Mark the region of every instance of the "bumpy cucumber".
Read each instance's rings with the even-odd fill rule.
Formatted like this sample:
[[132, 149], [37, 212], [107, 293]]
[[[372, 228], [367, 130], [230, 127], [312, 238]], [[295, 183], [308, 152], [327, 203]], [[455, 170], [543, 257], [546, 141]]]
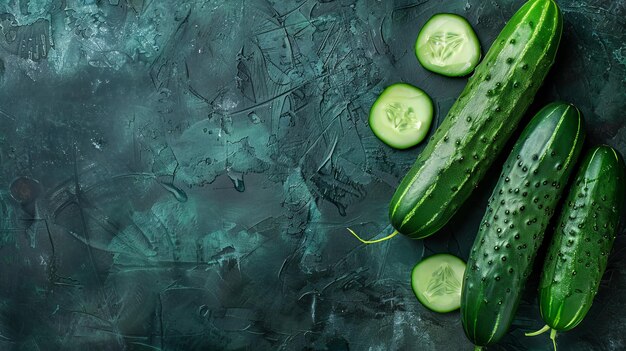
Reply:
[[600, 146], [592, 149], [585, 158], [571, 188], [558, 222], [547, 256], [542, 274], [539, 293], [541, 315], [547, 326], [540, 331], [554, 330], [551, 336], [553, 340], [557, 331], [567, 331], [578, 325], [583, 319], [590, 308], [606, 266], [608, 257], [617, 233], [620, 216], [626, 197], [625, 185], [626, 181], [625, 166], [622, 158], [613, 148], [606, 146]]
[[469, 196], [502, 149], [529, 105], [552, 64], [559, 44], [562, 30], [562, 17], [554, 0], [531, 0], [523, 6], [506, 25], [480, 64], [443, 122], [402, 181], [391, 200], [389, 214], [391, 223], [397, 231], [413, 238], [422, 238], [433, 234], [445, 224]]
[[542, 241], [544, 232], [580, 153], [585, 134], [581, 115], [576, 107], [562, 103], [554, 103], [545, 107], [535, 116], [524, 130], [504, 165], [502, 174], [491, 196], [468, 260], [461, 297], [461, 315], [465, 333], [474, 344], [481, 346], [495, 343], [505, 335], [515, 314], [524, 285], [532, 267], [537, 250]]

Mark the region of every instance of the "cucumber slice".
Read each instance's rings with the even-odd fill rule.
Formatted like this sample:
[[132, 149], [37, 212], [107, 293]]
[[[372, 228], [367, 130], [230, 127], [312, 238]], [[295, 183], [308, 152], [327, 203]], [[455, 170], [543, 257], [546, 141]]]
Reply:
[[433, 105], [431, 99], [425, 92], [420, 89], [410, 85], [402, 83], [398, 83], [390, 86], [385, 89], [374, 103], [370, 111], [369, 120], [370, 127], [376, 136], [385, 143], [393, 148], [402, 149], [409, 148], [421, 142], [426, 136], [431, 124], [433, 116]]
[[433, 311], [441, 313], [445, 313], [453, 311], [460, 307], [462, 285], [462, 281], [466, 265], [464, 261], [457, 257], [449, 254], [436, 254], [425, 259], [418, 263], [413, 269], [411, 275], [411, 282], [412, 288], [417, 298], [424, 306]]
[[433, 72], [452, 77], [464, 76], [472, 72], [480, 60], [481, 50], [479, 41], [469, 22], [464, 18], [458, 15], [445, 13], [435, 15], [425, 23], [418, 36], [415, 47], [416, 56], [423, 67]]

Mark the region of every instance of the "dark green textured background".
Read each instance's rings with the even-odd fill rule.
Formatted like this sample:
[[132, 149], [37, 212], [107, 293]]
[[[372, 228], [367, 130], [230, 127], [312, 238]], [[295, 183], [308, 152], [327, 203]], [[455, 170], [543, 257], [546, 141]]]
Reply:
[[[345, 232], [346, 225], [371, 236], [388, 230], [387, 204], [397, 184], [423, 146], [406, 151], [391, 150], [374, 137], [367, 124], [368, 109], [382, 88], [399, 80], [419, 86], [431, 95], [436, 105], [437, 126], [467, 81], [436, 76], [419, 67], [412, 48], [420, 26], [435, 12], [454, 12], [469, 18], [485, 50], [522, 1], [230, 0], [161, 1], [154, 0], [2, 0], [0, 8], [0, 350], [397, 350], [459, 350], [472, 348], [463, 335], [458, 312], [438, 316], [419, 305], [409, 286], [409, 271], [420, 258], [438, 251], [467, 255], [503, 158], [459, 213], [439, 234], [420, 242], [401, 237], [366, 248]], [[566, 24], [558, 60], [530, 112], [555, 99], [573, 102], [583, 111], [587, 122], [588, 144], [608, 143], [626, 154], [625, 87], [626, 75], [625, 2], [606, 0], [560, 0]], [[624, 350], [626, 344], [626, 237], [621, 231], [596, 301], [583, 325], [557, 338], [562, 350]], [[550, 350], [547, 337], [525, 338], [523, 332], [541, 327], [535, 295], [537, 277], [532, 277], [510, 334], [495, 350]], [[42, 192], [30, 203], [21, 205], [10, 196], [10, 182], [23, 175], [40, 181]]]

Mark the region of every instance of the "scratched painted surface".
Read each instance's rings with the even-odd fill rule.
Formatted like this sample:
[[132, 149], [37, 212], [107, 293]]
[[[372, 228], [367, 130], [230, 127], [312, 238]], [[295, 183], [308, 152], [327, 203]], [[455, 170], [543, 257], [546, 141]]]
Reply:
[[[273, 349], [296, 350], [468, 350], [457, 312], [438, 316], [420, 305], [409, 288], [409, 271], [421, 257], [437, 252], [452, 252], [466, 258], [498, 169], [483, 182], [470, 201], [441, 233], [422, 242], [401, 238], [365, 248], [345, 232], [346, 225], [373, 236], [387, 230], [387, 204], [395, 187], [424, 145], [407, 151], [393, 151], [374, 137], [366, 123], [369, 107], [383, 87], [400, 80], [419, 86], [434, 98], [439, 123], [466, 81], [441, 77], [420, 68], [412, 51], [420, 26], [435, 12], [454, 12], [469, 18], [486, 49], [521, 1], [230, 0], [222, 1], [78, 0], [9, 0], [0, 2], [0, 350], [258, 350]], [[609, 143], [626, 155], [625, 88], [626, 76], [625, 1], [561, 0], [566, 26], [558, 61], [532, 110], [556, 98], [576, 103], [586, 115], [590, 143]], [[626, 235], [617, 239], [608, 272], [590, 314], [581, 326], [557, 338], [563, 349], [620, 350], [626, 348]], [[550, 350], [547, 338], [523, 338], [523, 332], [541, 327], [535, 295], [537, 277], [532, 278], [510, 335], [492, 350]]]

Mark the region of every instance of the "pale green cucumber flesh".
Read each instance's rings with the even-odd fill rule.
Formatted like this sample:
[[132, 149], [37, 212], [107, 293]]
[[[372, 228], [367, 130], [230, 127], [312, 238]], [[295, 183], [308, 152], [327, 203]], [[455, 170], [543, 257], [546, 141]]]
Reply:
[[433, 114], [433, 105], [431, 99], [425, 92], [418, 88], [404, 83], [398, 83], [387, 87], [380, 95], [373, 105], [370, 111], [369, 122], [370, 127], [376, 136], [386, 144], [394, 148], [401, 149], [409, 148], [418, 144], [425, 138], [432, 122]]
[[428, 20], [421, 30], [416, 41], [415, 48], [416, 56], [423, 67], [433, 72], [447, 76], [464, 76], [472, 72], [480, 60], [481, 54], [481, 50], [479, 41], [474, 31], [468, 21], [459, 15], [443, 13], [434, 16]]
[[466, 265], [460, 258], [449, 254], [436, 254], [421, 261], [413, 268], [411, 275], [411, 283], [413, 291], [418, 299], [424, 306], [433, 311], [441, 313], [445, 313], [453, 311], [460, 307], [462, 280]]

